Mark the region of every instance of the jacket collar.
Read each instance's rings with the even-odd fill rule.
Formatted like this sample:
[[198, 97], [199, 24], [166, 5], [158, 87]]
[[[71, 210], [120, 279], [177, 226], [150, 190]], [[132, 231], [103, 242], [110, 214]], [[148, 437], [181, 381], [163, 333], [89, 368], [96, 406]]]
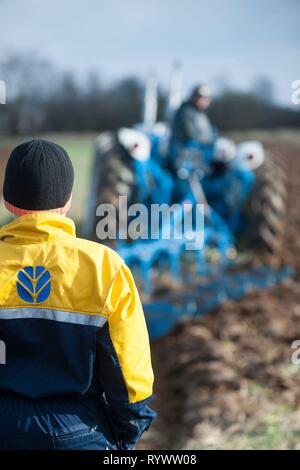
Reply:
[[64, 216], [45, 211], [46, 212], [25, 215], [17, 218], [0, 229], [0, 241], [21, 245], [25, 244], [44, 243], [51, 242], [63, 238], [76, 236], [74, 222], [70, 219]]

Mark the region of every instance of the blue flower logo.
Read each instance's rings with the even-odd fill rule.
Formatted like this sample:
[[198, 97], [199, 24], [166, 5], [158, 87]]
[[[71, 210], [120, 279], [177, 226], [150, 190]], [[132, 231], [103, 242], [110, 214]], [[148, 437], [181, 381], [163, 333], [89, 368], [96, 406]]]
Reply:
[[45, 301], [49, 297], [51, 289], [51, 279], [49, 271], [45, 267], [41, 266], [28, 266], [23, 268], [18, 272], [17, 291], [20, 298], [24, 301], [28, 303], [34, 304], [38, 304]]

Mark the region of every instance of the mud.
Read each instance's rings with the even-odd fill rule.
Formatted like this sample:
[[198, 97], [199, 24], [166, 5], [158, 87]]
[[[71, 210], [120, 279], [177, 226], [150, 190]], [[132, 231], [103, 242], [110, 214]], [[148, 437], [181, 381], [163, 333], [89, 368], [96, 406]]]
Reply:
[[[277, 442], [281, 448], [290, 448], [285, 439], [285, 427], [300, 438], [300, 417], [298, 409], [300, 402], [300, 368], [293, 364], [291, 359], [294, 351], [291, 346], [294, 340], [300, 339], [300, 287], [299, 283], [300, 267], [300, 213], [299, 209], [300, 189], [298, 180], [300, 172], [300, 145], [284, 142], [264, 142], [279, 161], [284, 164], [287, 174], [288, 195], [285, 234], [282, 256], [283, 263], [294, 266], [296, 273], [295, 278], [287, 281], [283, 285], [251, 293], [239, 302], [229, 302], [206, 316], [186, 321], [167, 337], [152, 344], [153, 360], [156, 379], [154, 407], [158, 412], [158, 418], [150, 431], [145, 434], [138, 447], [147, 449], [182, 448], [230, 448], [238, 435], [244, 439], [237, 446], [253, 448], [243, 437], [250, 432], [259, 432], [259, 428], [269, 417], [280, 422], [275, 437], [270, 444]], [[288, 416], [289, 422], [285, 426], [285, 416]]]

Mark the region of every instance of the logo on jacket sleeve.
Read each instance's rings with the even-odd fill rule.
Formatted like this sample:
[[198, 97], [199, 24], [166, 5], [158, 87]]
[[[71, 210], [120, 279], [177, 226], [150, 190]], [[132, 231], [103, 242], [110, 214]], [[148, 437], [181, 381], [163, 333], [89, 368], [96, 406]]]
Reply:
[[28, 266], [23, 268], [18, 272], [17, 289], [18, 294], [20, 298], [24, 301], [28, 303], [37, 304], [45, 301], [49, 297], [51, 289], [51, 279], [49, 271], [45, 267], [41, 266]]

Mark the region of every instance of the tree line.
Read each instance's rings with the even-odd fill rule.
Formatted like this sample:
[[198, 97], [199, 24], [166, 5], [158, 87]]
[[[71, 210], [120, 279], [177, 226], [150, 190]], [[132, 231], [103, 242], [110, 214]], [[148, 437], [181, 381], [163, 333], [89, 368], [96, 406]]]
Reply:
[[[7, 104], [0, 107], [0, 133], [13, 135], [45, 132], [94, 131], [112, 130], [124, 126], [130, 126], [140, 121], [143, 102], [144, 84], [136, 77], [125, 78], [108, 86], [102, 83], [97, 73], [91, 72], [86, 80], [81, 80], [72, 73], [59, 70], [46, 60], [37, 57], [30, 55], [13, 55], [0, 62], [0, 79], [5, 81], [7, 89]], [[221, 130], [256, 128], [300, 127], [300, 111], [276, 105], [272, 99], [272, 83], [262, 80], [253, 91], [245, 93], [227, 89], [215, 97], [209, 110], [209, 114], [214, 125]], [[167, 94], [163, 89], [158, 92], [158, 120], [164, 120]]]

